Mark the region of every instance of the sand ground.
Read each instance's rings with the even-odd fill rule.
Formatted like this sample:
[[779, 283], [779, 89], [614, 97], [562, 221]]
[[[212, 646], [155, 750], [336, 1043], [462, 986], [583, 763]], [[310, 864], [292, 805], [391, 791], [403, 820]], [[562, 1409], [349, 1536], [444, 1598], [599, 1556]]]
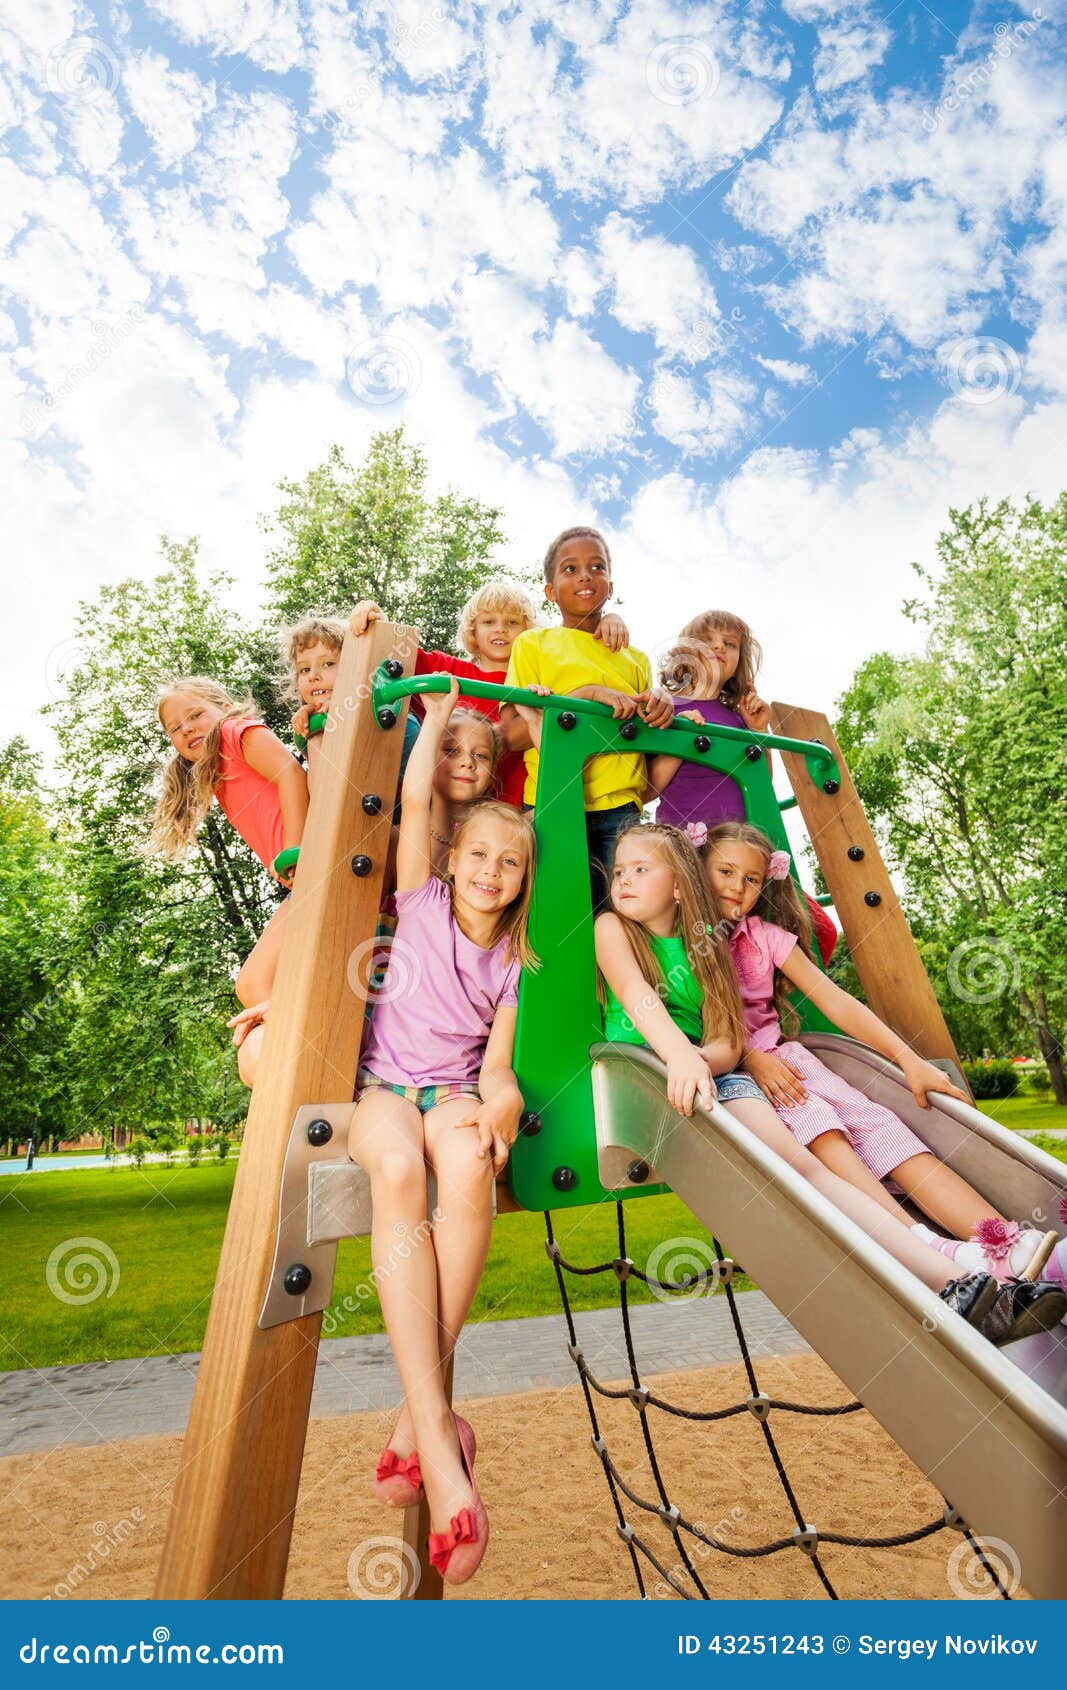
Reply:
[[[479, 1574], [446, 1599], [633, 1599], [637, 1594], [628, 1551], [615, 1533], [615, 1517], [579, 1388], [562, 1389], [460, 1403], [478, 1434], [477, 1476], [491, 1519], [491, 1543]], [[0, 1597], [145, 1598], [151, 1596], [181, 1440], [158, 1436], [87, 1448], [70, 1447], [0, 1460]], [[376, 1503], [368, 1481], [394, 1417], [381, 1412], [311, 1421], [285, 1591], [287, 1598], [349, 1598], [368, 1586], [380, 1595], [395, 1589], [400, 1560], [381, 1541], [398, 1538], [401, 1515]], [[878, 1536], [907, 1531], [941, 1514], [939, 1494], [865, 1411], [831, 1420], [777, 1413], [772, 1423], [805, 1519], [822, 1528]], [[787, 1534], [793, 1524], [757, 1422], [748, 1414], [707, 1426], [648, 1411], [667, 1492], [685, 1516], [741, 1546]], [[957, 1594], [963, 1539], [948, 1530], [903, 1550], [824, 1547], [823, 1564], [843, 1598], [950, 1598]], [[694, 1544], [690, 1554], [710, 1595], [717, 1598], [820, 1597], [823, 1591], [806, 1556], [794, 1549], [760, 1559], [735, 1559]], [[847, 1390], [818, 1358], [807, 1354], [760, 1362], [760, 1386], [768, 1395], [822, 1404], [848, 1401]], [[646, 1500], [656, 1497], [637, 1413], [629, 1403], [598, 1402], [602, 1433], [628, 1484]], [[659, 1394], [683, 1406], [708, 1410], [748, 1395], [740, 1364], [662, 1376], [646, 1381]], [[664, 1525], [627, 1504], [626, 1514], [668, 1568], [679, 1568], [679, 1555]], [[647, 1568], [649, 1594], [675, 1599], [653, 1568]]]

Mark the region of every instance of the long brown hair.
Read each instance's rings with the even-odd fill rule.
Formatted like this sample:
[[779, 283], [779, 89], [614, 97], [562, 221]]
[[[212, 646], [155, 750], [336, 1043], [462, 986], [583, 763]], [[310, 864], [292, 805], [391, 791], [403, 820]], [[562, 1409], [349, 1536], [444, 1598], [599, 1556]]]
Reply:
[[[721, 823], [709, 830], [702, 854], [706, 860], [718, 845], [733, 841], [754, 848], [763, 857], [764, 881], [757, 902], [750, 912], [796, 936], [800, 948], [810, 961], [814, 961], [811, 920], [807, 907], [800, 895], [792, 875], [776, 881], [767, 877], [767, 866], [775, 848], [766, 835], [750, 824], [731, 821]], [[785, 977], [776, 969], [774, 975], [774, 1007], [784, 1031], [795, 1031], [799, 1023]]]
[[735, 710], [740, 700], [753, 690], [755, 678], [763, 658], [762, 649], [748, 624], [733, 612], [717, 609], [710, 609], [691, 619], [681, 631], [680, 638], [706, 644], [711, 630], [718, 628], [735, 635], [739, 642], [739, 658], [736, 672], [725, 684], [720, 695], [721, 701]]
[[[541, 965], [531, 947], [528, 933], [529, 913], [536, 866], [536, 839], [530, 815], [498, 799], [488, 798], [467, 805], [454, 833], [451, 850], [457, 851], [466, 832], [483, 817], [492, 816], [507, 823], [521, 839], [526, 853], [526, 862], [520, 890], [515, 899], [501, 912], [489, 948], [494, 948], [505, 937], [508, 941], [508, 954], [517, 960], [522, 968], [535, 970]], [[454, 913], [455, 888], [450, 872], [443, 877], [448, 885]]]
[[[674, 935], [683, 938], [687, 959], [701, 991], [703, 1035], [706, 1041], [728, 1037], [740, 1047], [744, 1039], [744, 1018], [737, 981], [727, 952], [726, 931], [695, 849], [685, 833], [669, 824], [638, 822], [619, 833], [617, 845], [633, 834], [648, 840], [658, 858], [669, 867], [675, 878], [679, 892]], [[615, 911], [625, 930], [635, 962], [649, 986], [657, 989], [665, 982], [648, 932], [640, 922]]]
[[224, 722], [240, 718], [261, 719], [261, 714], [252, 700], [235, 701], [223, 686], [206, 677], [189, 675], [171, 682], [160, 695], [157, 712], [161, 725], [167, 700], [180, 693], [189, 694], [222, 711], [222, 715], [206, 735], [203, 757], [192, 763], [176, 752], [164, 769], [161, 791], [153, 813], [147, 848], [173, 862], [181, 861], [187, 853], [210, 807], [222, 778], [221, 729]]

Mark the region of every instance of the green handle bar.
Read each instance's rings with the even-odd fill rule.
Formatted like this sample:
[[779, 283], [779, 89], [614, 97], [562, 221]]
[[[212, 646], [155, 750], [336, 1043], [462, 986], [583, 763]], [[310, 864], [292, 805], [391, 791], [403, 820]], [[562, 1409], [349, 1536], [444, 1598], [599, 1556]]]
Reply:
[[273, 866], [274, 872], [280, 876], [296, 866], [301, 851], [298, 846], [282, 849], [274, 859]]
[[[714, 724], [702, 726], [676, 719], [663, 733], [686, 733], [692, 739], [701, 734], [713, 734], [715, 738], [767, 749], [779, 749], [804, 756], [810, 776], [817, 784], [828, 779], [838, 782], [838, 771], [830, 751], [819, 743]], [[556, 694], [544, 695], [527, 690], [463, 678], [460, 689], [463, 695], [549, 710], [553, 709], [612, 719], [610, 707], [597, 701]], [[391, 679], [383, 663], [376, 674], [373, 685], [373, 707], [382, 727], [394, 724], [381, 722], [381, 713], [408, 695], [448, 691], [453, 678], [444, 674]]]

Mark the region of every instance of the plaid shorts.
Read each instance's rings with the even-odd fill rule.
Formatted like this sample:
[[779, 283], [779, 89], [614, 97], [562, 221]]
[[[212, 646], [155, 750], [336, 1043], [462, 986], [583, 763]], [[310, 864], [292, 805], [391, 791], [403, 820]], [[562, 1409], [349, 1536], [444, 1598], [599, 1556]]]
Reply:
[[474, 1083], [442, 1083], [425, 1086], [405, 1086], [384, 1081], [367, 1069], [360, 1067], [357, 1072], [356, 1085], [356, 1099], [364, 1091], [370, 1089], [383, 1089], [410, 1101], [423, 1113], [452, 1098], [466, 1096], [480, 1096], [478, 1085]]

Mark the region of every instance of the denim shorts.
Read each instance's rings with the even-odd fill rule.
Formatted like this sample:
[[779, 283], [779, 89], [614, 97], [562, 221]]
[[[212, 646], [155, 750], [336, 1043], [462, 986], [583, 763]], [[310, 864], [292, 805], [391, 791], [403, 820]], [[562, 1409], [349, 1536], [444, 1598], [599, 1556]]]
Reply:
[[750, 1076], [742, 1072], [732, 1071], [720, 1076], [714, 1076], [719, 1102], [724, 1104], [740, 1100], [767, 1101], [765, 1095]]

